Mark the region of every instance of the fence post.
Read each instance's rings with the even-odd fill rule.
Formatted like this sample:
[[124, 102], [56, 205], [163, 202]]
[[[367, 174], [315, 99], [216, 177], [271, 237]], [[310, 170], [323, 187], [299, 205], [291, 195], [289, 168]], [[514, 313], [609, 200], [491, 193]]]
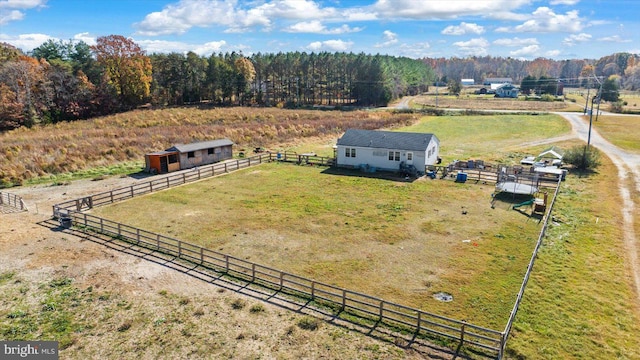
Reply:
[[203, 260], [204, 254], [203, 256], [204, 251], [204, 247], [200, 247], [200, 264], [202, 265], [204, 262], [204, 258]]
[[464, 342], [465, 328], [466, 322], [464, 320], [462, 321], [461, 330], [460, 340], [461, 346]]
[[229, 271], [229, 257], [228, 255], [224, 255], [225, 259], [225, 267], [227, 274]]
[[186, 173], [183, 172], [182, 174], [183, 184], [186, 183]]
[[134, 196], [134, 191], [133, 186], [130, 186], [130, 191], [132, 199]]
[[380, 322], [382, 322], [383, 318], [383, 308], [384, 302], [382, 299], [380, 302], [379, 310]]
[[255, 268], [256, 264], [254, 263], [252, 263], [252, 277], [251, 282], [253, 283], [255, 280]]
[[281, 270], [280, 275], [280, 282], [279, 286], [280, 286], [279, 290], [282, 290], [283, 286], [284, 271], [283, 273]]
[[152, 183], [154, 182], [151, 181], [149, 182], [150, 192], [153, 192], [153, 188]]
[[[104, 231], [103, 218], [100, 218], [100, 229], [101, 233], [104, 233]], [[85, 217], [86, 219], [86, 214]]]
[[419, 310], [417, 313], [417, 329], [416, 333], [418, 333], [419, 335], [421, 328], [421, 314], [422, 314]]
[[136, 235], [137, 245], [139, 245], [140, 241], [140, 229], [138, 228], [136, 228]]
[[311, 299], [314, 300], [315, 300], [315, 281], [312, 281], [311, 284]]
[[201, 179], [201, 171], [199, 167], [197, 168], [198, 178], [199, 179]]
[[178, 240], [178, 257], [181, 257], [182, 243], [181, 245], [182, 241]]
[[157, 234], [157, 249], [159, 252], [160, 248], [160, 234]]
[[342, 294], [342, 305], [341, 310], [344, 311], [346, 306], [346, 291], [347, 290], [343, 289]]
[[170, 177], [171, 176], [167, 176], [166, 178], [167, 182], [167, 188], [171, 187], [170, 186], [170, 179], [169, 181]]
[[113, 190], [111, 190], [110, 193], [110, 202], [113, 203], [114, 201], [113, 194]]

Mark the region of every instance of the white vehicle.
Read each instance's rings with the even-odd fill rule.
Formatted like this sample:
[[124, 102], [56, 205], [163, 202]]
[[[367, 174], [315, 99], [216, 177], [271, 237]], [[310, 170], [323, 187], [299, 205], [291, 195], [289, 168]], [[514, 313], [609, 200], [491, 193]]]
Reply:
[[522, 165], [534, 165], [535, 161], [535, 157], [531, 156], [528, 156], [524, 158], [520, 161], [521, 166]]

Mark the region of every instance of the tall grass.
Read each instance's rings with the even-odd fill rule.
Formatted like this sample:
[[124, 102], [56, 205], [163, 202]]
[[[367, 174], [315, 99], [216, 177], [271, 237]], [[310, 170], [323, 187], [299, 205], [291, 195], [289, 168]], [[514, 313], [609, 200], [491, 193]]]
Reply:
[[625, 150], [640, 153], [640, 116], [626, 116], [602, 115], [597, 117], [597, 122], [595, 115], [592, 119], [592, 124], [599, 133], [609, 141], [615, 145]]
[[239, 108], [205, 109], [191, 108], [173, 108], [160, 110], [139, 110], [90, 120], [56, 124], [33, 128], [22, 128], [0, 134], [0, 188], [22, 183], [26, 180], [36, 178], [44, 179], [66, 173], [81, 174], [90, 169], [102, 168], [109, 172], [114, 164], [126, 162], [143, 163], [145, 153], [165, 149], [175, 144], [223, 138], [228, 138], [235, 142], [238, 148], [269, 147], [298, 142], [302, 139], [336, 137], [349, 128], [375, 129], [406, 125], [415, 120], [414, 115], [356, 111], [351, 112]]

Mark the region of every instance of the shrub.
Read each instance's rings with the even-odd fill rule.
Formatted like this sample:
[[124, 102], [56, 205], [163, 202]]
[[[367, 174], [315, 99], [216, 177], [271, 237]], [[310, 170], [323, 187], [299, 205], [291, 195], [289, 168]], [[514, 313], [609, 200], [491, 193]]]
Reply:
[[251, 305], [250, 312], [253, 313], [260, 313], [265, 311], [265, 309], [263, 305], [261, 304], [256, 304], [252, 306]]
[[238, 310], [243, 308], [246, 306], [246, 302], [242, 299], [238, 299], [240, 298], [236, 299], [231, 303], [232, 308], [236, 310]]
[[597, 168], [600, 164], [600, 154], [599, 150], [591, 146], [587, 149], [586, 146], [579, 145], [567, 150], [562, 160], [578, 169], [583, 170], [593, 169]]
[[316, 318], [309, 316], [305, 316], [298, 321], [297, 324], [301, 329], [314, 331], [318, 329], [320, 325], [320, 320]]

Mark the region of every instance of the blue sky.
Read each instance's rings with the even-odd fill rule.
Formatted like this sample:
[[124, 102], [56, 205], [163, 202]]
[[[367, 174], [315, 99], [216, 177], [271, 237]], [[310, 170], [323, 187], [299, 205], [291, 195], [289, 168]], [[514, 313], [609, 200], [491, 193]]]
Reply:
[[49, 39], [66, 41], [74, 38], [94, 45], [96, 37], [116, 34], [131, 38], [148, 52], [194, 52], [207, 56], [213, 52], [241, 52], [245, 54], [296, 51], [338, 51], [388, 54], [413, 58], [434, 57], [500, 56], [527, 59], [542, 57], [554, 59], [597, 58], [617, 52], [640, 53], [640, 0], [308, 0], [0, 0], [0, 40], [28, 52]]

